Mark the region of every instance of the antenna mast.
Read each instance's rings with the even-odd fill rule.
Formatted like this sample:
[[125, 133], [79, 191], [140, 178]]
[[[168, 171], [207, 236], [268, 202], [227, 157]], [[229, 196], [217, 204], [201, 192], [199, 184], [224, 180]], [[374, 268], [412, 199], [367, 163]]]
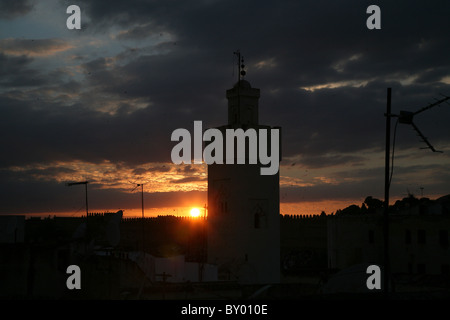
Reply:
[[405, 111], [400, 111], [400, 115], [390, 115], [398, 117], [398, 122], [401, 123], [406, 124], [410, 124], [416, 132], [418, 135], [427, 146], [431, 151], [435, 152], [442, 153], [442, 151], [436, 150], [431, 144], [428, 140], [414, 123], [413, 121], [413, 117], [418, 114], [435, 106], [437, 106], [442, 103], [447, 101], [450, 97], [444, 96], [444, 98], [426, 106], [415, 112]]

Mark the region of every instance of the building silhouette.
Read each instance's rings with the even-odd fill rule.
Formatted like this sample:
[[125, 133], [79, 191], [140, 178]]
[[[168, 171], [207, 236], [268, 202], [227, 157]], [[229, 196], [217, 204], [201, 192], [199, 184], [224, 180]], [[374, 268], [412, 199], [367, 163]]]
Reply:
[[[231, 164], [208, 164], [208, 262], [217, 265], [219, 279], [236, 281], [247, 284], [276, 283], [280, 282], [280, 229], [279, 206], [279, 172], [273, 175], [261, 175], [260, 170], [262, 163], [251, 164], [247, 161], [243, 164], [238, 164], [236, 160]], [[225, 135], [225, 129], [255, 129], [260, 139], [259, 129], [272, 129], [266, 125], [260, 125], [258, 121], [258, 102], [260, 95], [260, 89], [252, 88], [249, 82], [241, 79], [230, 89], [225, 93], [228, 100], [228, 124], [217, 128]], [[246, 156], [248, 160], [249, 147], [246, 143]], [[224, 151], [224, 159], [230, 156]], [[272, 151], [268, 146], [268, 155]]]
[[[26, 218], [22, 216], [0, 216], [0, 297], [10, 299], [18, 298], [109, 299], [146, 299], [225, 298], [236, 299], [250, 297], [260, 289], [269, 287], [264, 293], [265, 298], [286, 299], [349, 297], [359, 298], [361, 293], [377, 294], [366, 287], [366, 266], [372, 264], [383, 266], [382, 211], [375, 201], [366, 201], [361, 206], [352, 205], [328, 215], [283, 215], [278, 217], [280, 232], [279, 252], [270, 248], [263, 237], [272, 240], [276, 230], [257, 228], [251, 218], [253, 211], [240, 211], [240, 216], [229, 213], [230, 221], [226, 221], [227, 206], [233, 205], [231, 197], [240, 198], [231, 191], [226, 199], [232, 204], [222, 205], [218, 202], [217, 219], [164, 216], [149, 218], [120, 218], [120, 242], [111, 237], [111, 221], [121, 213], [91, 213], [86, 217]], [[408, 197], [390, 206], [392, 298], [413, 299], [450, 298], [450, 194], [435, 200]], [[211, 253], [218, 263], [219, 279], [216, 265], [205, 262], [204, 248], [207, 230], [204, 226], [211, 221], [218, 221], [208, 240], [214, 240], [213, 246], [221, 245], [224, 252]], [[81, 290], [68, 290], [66, 286], [67, 275], [66, 268], [74, 263], [82, 269]], [[276, 266], [281, 284], [266, 286], [273, 280], [265, 273]], [[247, 270], [252, 270], [256, 275], [248, 275]]]
[[[422, 275], [447, 277], [447, 282], [450, 274], [449, 235], [450, 228], [449, 197], [445, 196], [433, 201], [426, 198], [418, 199], [410, 195], [390, 207], [389, 215], [390, 233], [389, 249], [392, 256], [391, 261], [391, 273], [397, 276], [396, 280], [403, 279], [407, 276], [422, 276]], [[383, 265], [383, 230], [381, 221], [383, 209], [371, 210], [356, 210], [354, 214], [338, 214], [328, 219], [327, 226], [328, 267], [332, 269], [343, 269], [355, 264], [364, 263]]]

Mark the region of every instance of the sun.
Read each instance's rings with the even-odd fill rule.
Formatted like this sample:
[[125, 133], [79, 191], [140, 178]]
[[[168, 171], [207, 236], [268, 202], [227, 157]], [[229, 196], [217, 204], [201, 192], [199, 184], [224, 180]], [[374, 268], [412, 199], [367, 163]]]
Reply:
[[197, 208], [192, 208], [190, 212], [191, 217], [199, 217], [200, 215], [200, 210]]

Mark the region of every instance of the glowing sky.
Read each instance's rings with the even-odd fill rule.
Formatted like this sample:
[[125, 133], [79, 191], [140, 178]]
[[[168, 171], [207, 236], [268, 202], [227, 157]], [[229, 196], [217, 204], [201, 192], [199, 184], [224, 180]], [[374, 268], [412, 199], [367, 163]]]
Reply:
[[[135, 185], [143, 182], [146, 213], [187, 215], [193, 206], [201, 208], [206, 204], [207, 174], [205, 165], [174, 165], [170, 158], [172, 131], [178, 128], [192, 129], [194, 120], [201, 120], [207, 128], [225, 124], [227, 120], [227, 104], [225, 93], [236, 81], [233, 52], [240, 49], [245, 58], [248, 82], [261, 90], [259, 123], [282, 127], [283, 160], [280, 169], [280, 187], [281, 213], [304, 214], [330, 213], [354, 203], [360, 205], [368, 195], [384, 199], [384, 148], [386, 88], [392, 87], [392, 112], [417, 110], [450, 93], [449, 35], [449, 1], [378, 1], [382, 14], [382, 30], [368, 30], [366, 8], [373, 3], [365, 1], [212, 1], [42, 1], [18, 0], [0, 2], [0, 185], [1, 214], [31, 213], [80, 215], [84, 213], [84, 187], [66, 187], [67, 182], [89, 180], [89, 211], [125, 209], [125, 214], [140, 216], [141, 212], [140, 191]], [[409, 125], [399, 125], [397, 130], [394, 169], [391, 193], [392, 200], [404, 197], [409, 193], [435, 198], [450, 193], [450, 106], [444, 103], [417, 116], [414, 121], [441, 154], [419, 149], [425, 146]], [[82, 13], [82, 30], [67, 30], [66, 7], [77, 3]]]

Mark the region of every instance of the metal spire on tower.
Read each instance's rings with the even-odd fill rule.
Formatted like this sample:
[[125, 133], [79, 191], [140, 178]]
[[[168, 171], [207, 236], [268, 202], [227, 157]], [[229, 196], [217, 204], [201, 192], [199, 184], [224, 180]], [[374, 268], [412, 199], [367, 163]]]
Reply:
[[238, 50], [233, 53], [237, 56], [237, 62], [239, 71], [238, 76], [238, 82], [246, 75], [246, 71], [244, 70], [245, 66], [244, 63], [244, 59], [243, 55], [241, 58], [241, 54], [239, 50]]

